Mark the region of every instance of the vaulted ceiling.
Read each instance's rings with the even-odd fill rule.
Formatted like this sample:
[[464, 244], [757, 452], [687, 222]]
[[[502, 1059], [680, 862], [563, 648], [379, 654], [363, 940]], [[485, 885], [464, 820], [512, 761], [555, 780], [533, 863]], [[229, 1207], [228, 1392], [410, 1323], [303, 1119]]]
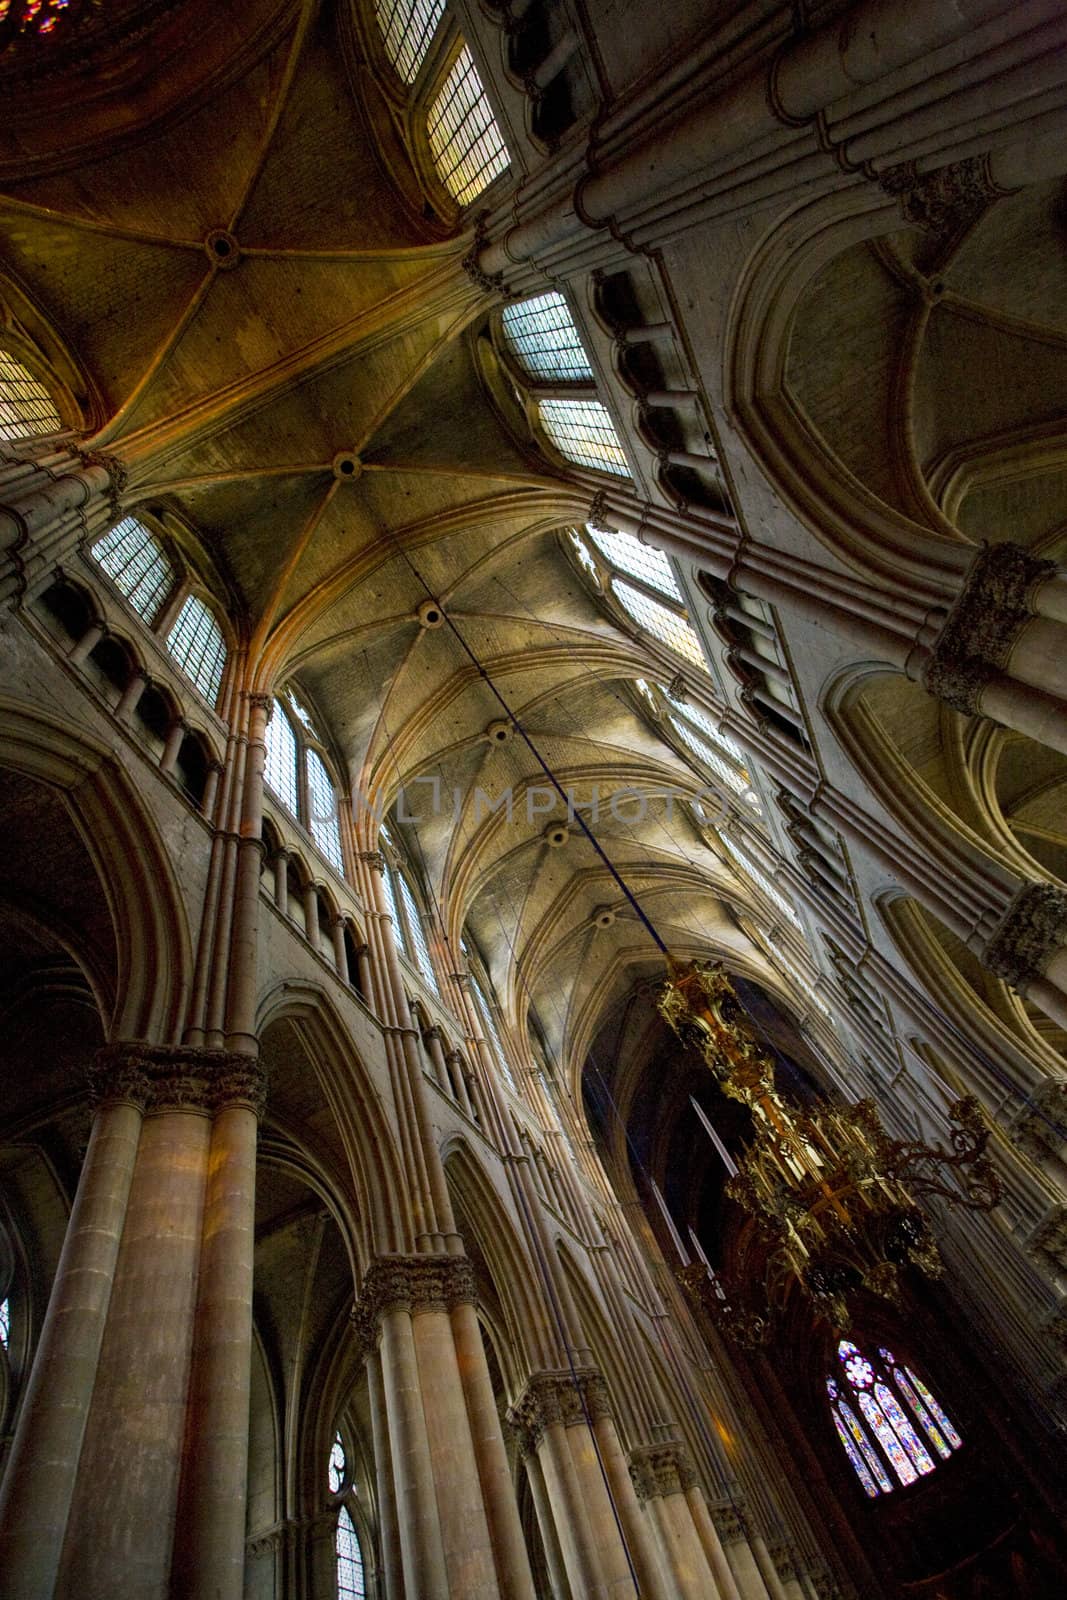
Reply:
[[[641, 711], [633, 679], [662, 677], [662, 657], [605, 611], [572, 561], [560, 528], [582, 518], [589, 498], [506, 424], [483, 384], [477, 348], [492, 308], [461, 264], [470, 243], [444, 193], [421, 187], [398, 139], [396, 105], [373, 47], [371, 6], [257, 3], [212, 16], [194, 1], [148, 8], [159, 37], [158, 72], [133, 69], [146, 53], [113, 39], [106, 73], [45, 76], [23, 84], [19, 112], [0, 139], [0, 291], [22, 309], [24, 331], [64, 357], [95, 444], [128, 465], [127, 504], [176, 512], [188, 528], [188, 555], [213, 584], [249, 646], [250, 680], [274, 689], [290, 678], [313, 705], [354, 794], [394, 801], [402, 787], [417, 821], [398, 824], [454, 939], [469, 921], [513, 1017], [534, 1005], [550, 1044], [575, 1070], [602, 1020], [663, 965], [648, 931], [605, 863], [612, 861], [665, 942], [682, 951], [720, 951], [750, 972], [772, 974], [736, 921], [747, 890], [672, 798], [607, 803], [620, 786], [691, 793], [700, 782]], [[544, 836], [565, 809], [545, 810], [543, 761], [581, 801], [599, 793], [598, 852], [573, 818], [563, 844]], [[486, 731], [510, 713], [526, 730], [499, 744]], [[173, 39], [194, 25], [204, 28], [203, 47], [182, 56]], [[423, 627], [418, 609], [430, 596], [445, 610], [444, 626]], [[512, 788], [513, 818], [488, 807]], [[63, 140], [56, 135], [57, 95], [64, 99]]]

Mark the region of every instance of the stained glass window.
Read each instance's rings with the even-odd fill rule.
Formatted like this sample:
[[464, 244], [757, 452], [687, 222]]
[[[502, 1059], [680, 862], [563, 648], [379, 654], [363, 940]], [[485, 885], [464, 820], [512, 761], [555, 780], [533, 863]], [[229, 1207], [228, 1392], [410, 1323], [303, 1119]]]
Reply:
[[[869, 1498], [893, 1488], [885, 1468], [887, 1461], [900, 1484], [908, 1486], [934, 1471], [937, 1463], [907, 1413], [907, 1406], [941, 1459], [947, 1459], [963, 1442], [934, 1398], [909, 1369], [901, 1367], [888, 1349], [880, 1348], [875, 1359], [852, 1342], [843, 1340], [837, 1347], [844, 1380], [828, 1379], [826, 1384], [836, 1430], [854, 1471]], [[862, 1422], [840, 1391], [847, 1381], [847, 1390], [862, 1415]]]
[[226, 648], [222, 631], [208, 607], [196, 596], [188, 595], [166, 641], [167, 650], [208, 702], [214, 706], [217, 699], [226, 658]]
[[507, 345], [529, 378], [562, 382], [589, 382], [593, 376], [581, 339], [563, 296], [555, 291], [505, 307], [502, 315], [502, 326]]
[[290, 687], [286, 692], [286, 697], [292, 711], [308, 732], [315, 736], [315, 728], [310, 714], [305, 707], [298, 699], [294, 691]]
[[408, 883], [402, 873], [398, 873], [396, 879], [405, 912], [409, 936], [418, 969], [421, 975], [435, 992], [439, 992], [435, 973], [415, 897]]
[[444, 12], [444, 0], [375, 0], [375, 12], [387, 57], [405, 83], [413, 84]]
[[308, 786], [309, 826], [317, 847], [340, 875], [344, 872], [336, 793], [324, 763], [316, 750], [308, 749], [306, 753]]
[[615, 531], [605, 532], [586, 524], [586, 530], [591, 540], [612, 565], [643, 581], [669, 599], [683, 605], [684, 601], [674, 577], [669, 558], [665, 552], [644, 544], [630, 534]]
[[466, 205], [485, 189], [492, 180], [508, 168], [510, 161], [503, 139], [490, 107], [468, 47], [465, 44], [428, 111], [427, 132], [431, 154], [442, 182], [459, 204]]
[[679, 736], [687, 746], [705, 765], [719, 776], [734, 793], [743, 794], [748, 790], [747, 774], [740, 773], [728, 763], [710, 747], [709, 743], [699, 736], [686, 722], [684, 718], [672, 715], [670, 722]]
[[293, 728], [280, 703], [275, 699], [272, 714], [266, 728], [266, 752], [265, 781], [277, 797], [294, 816], [298, 816], [297, 742]]
[[0, 1342], [6, 1350], [9, 1346], [10, 1334], [10, 1307], [9, 1300], [5, 1297], [0, 1303]]
[[563, 456], [574, 463], [624, 477], [630, 477], [629, 466], [608, 412], [599, 401], [580, 399], [545, 399], [540, 402], [539, 411], [542, 423], [549, 438]]
[[92, 547], [91, 554], [146, 624], [152, 626], [175, 583], [175, 573], [154, 536], [133, 517], [126, 517], [111, 529]]
[[341, 1434], [337, 1434], [332, 1447], [328, 1467], [328, 1476], [331, 1493], [337, 1493], [344, 1487], [347, 1471], [346, 1458]]
[[392, 868], [387, 864], [382, 876], [387, 911], [391, 918], [396, 942], [399, 947], [407, 953], [407, 940], [404, 928], [400, 918], [394, 885], [394, 876]]
[[659, 639], [677, 654], [706, 672], [705, 660], [697, 635], [685, 618], [661, 604], [623, 580], [616, 580], [612, 586], [617, 598], [637, 623]]
[[578, 556], [580, 564], [594, 585], [599, 589], [601, 585], [600, 577], [595, 563], [585, 542], [575, 529], [570, 529], [569, 535]]
[[0, 349], [0, 439], [13, 440], [52, 433], [62, 429], [63, 424], [47, 390], [26, 368], [7, 351]]
[[737, 761], [743, 765], [746, 758], [740, 746], [726, 733], [717, 728], [711, 717], [699, 707], [686, 703], [680, 709], [687, 720], [698, 726], [715, 744], [720, 746]]
[[748, 876], [755, 881], [769, 900], [778, 907], [794, 926], [799, 928], [801, 924], [794, 910], [770, 880], [759, 868], [749, 855], [726, 833], [720, 832], [719, 837], [723, 845]]
[[366, 1594], [362, 1553], [356, 1531], [347, 1508], [342, 1506], [339, 1512], [335, 1545], [337, 1561], [337, 1588], [338, 1600], [363, 1600]]

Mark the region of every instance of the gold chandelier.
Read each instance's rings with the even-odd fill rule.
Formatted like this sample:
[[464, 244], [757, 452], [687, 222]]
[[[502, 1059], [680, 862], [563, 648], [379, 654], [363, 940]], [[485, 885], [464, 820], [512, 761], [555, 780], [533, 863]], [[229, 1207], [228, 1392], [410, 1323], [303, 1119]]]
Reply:
[[938, 1196], [969, 1209], [988, 1211], [1000, 1200], [1000, 1183], [986, 1150], [989, 1132], [978, 1102], [970, 1095], [950, 1106], [951, 1148], [890, 1138], [871, 1100], [801, 1111], [787, 1103], [775, 1088], [773, 1062], [754, 1037], [729, 978], [716, 967], [699, 963], [681, 965], [668, 957], [670, 975], [658, 1001], [661, 1014], [684, 1043], [695, 1046], [727, 1095], [749, 1107], [755, 1130], [725, 1190], [751, 1217], [755, 1226], [742, 1235], [736, 1278], [729, 1283], [702, 1262], [678, 1268], [680, 1281], [737, 1342], [753, 1347], [765, 1342], [792, 1291], [798, 1286], [818, 1315], [840, 1334], [850, 1329], [850, 1300], [863, 1290], [896, 1301], [900, 1294], [900, 1268], [910, 1264], [933, 1278], [941, 1273], [941, 1258], [918, 1198]]

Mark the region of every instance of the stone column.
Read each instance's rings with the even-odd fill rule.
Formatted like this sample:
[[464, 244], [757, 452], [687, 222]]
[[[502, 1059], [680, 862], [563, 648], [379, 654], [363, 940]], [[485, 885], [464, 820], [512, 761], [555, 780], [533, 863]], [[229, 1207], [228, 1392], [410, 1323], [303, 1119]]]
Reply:
[[1063, 1027], [1067, 1027], [1067, 892], [1049, 883], [1039, 882], [1024, 885], [1017, 893], [986, 945], [981, 960], [987, 969], [1029, 998]]
[[182, 1600], [240, 1600], [244, 1585], [248, 1443], [252, 1342], [252, 1307], [257, 1131], [265, 1097], [265, 1077], [258, 1063], [244, 1055], [221, 1061], [211, 1090], [214, 1111], [199, 1269], [196, 1326], [173, 1579]]
[[768, 1592], [749, 1542], [748, 1531], [743, 1510], [732, 1502], [720, 1502], [711, 1508], [711, 1517], [742, 1600], [769, 1600]]
[[379, 1537], [384, 1595], [382, 1600], [404, 1600], [402, 1561], [394, 1475], [380, 1353], [375, 1343], [365, 1349], [365, 1355], [378, 1506]]
[[0, 605], [16, 603], [31, 596], [49, 580], [58, 563], [68, 559], [79, 544], [103, 532], [119, 515], [119, 499], [125, 484], [125, 469], [115, 458], [96, 453], [83, 453], [66, 441], [53, 440], [44, 442], [33, 440], [4, 443], [0, 457]]
[[686, 1448], [680, 1441], [666, 1441], [660, 1444], [639, 1447], [631, 1452], [629, 1468], [638, 1499], [644, 1503], [658, 1536], [666, 1579], [666, 1593], [681, 1600], [717, 1593], [723, 1600], [736, 1600], [721, 1584], [721, 1573], [716, 1573], [710, 1563], [693, 1520], [688, 1494], [691, 1489], [698, 1493], [696, 1473]]
[[105, 1331], [55, 1594], [57, 1600], [111, 1600], [120, 1573], [124, 1600], [153, 1600], [168, 1590], [192, 1351], [196, 1289], [211, 1138], [211, 1062], [197, 1051], [144, 1046], [120, 1048], [113, 1059], [133, 1059], [147, 1081], [146, 1110], [133, 1173]]
[[[552, 1522], [543, 1532], [546, 1548], [556, 1539], [573, 1594], [587, 1600], [633, 1600], [641, 1580], [621, 1528], [633, 1519], [628, 1509], [625, 1522], [616, 1488], [602, 1466], [595, 1431], [597, 1417], [605, 1414], [607, 1402], [601, 1375], [588, 1367], [569, 1371], [540, 1372], [532, 1375], [509, 1414], [509, 1421], [525, 1454], [535, 1456], [543, 1478], [545, 1500]], [[639, 1553], [648, 1573], [654, 1570], [646, 1547]], [[635, 1504], [632, 1514], [641, 1515]]]
[[46, 1314], [6, 1466], [0, 1505], [0, 1567], [8, 1600], [35, 1600], [53, 1594], [105, 1329], [141, 1129], [147, 1085], [136, 1061], [104, 1053], [93, 1076], [93, 1089], [97, 1104], [90, 1138]]
[[[484, 1401], [474, 1369], [480, 1366], [489, 1385], [485, 1357], [475, 1325], [476, 1346], [467, 1327], [458, 1348], [452, 1317], [465, 1306], [473, 1317], [474, 1287], [470, 1264], [464, 1256], [429, 1255], [412, 1257], [378, 1257], [367, 1271], [356, 1314], [368, 1342], [379, 1327], [384, 1404], [387, 1419], [406, 1596], [429, 1600], [463, 1595], [465, 1600], [495, 1600], [500, 1595], [533, 1596], [528, 1562], [516, 1560], [515, 1544], [501, 1512], [502, 1486], [493, 1476], [493, 1452], [479, 1427]], [[485, 1493], [485, 1477], [492, 1479], [492, 1495]]]

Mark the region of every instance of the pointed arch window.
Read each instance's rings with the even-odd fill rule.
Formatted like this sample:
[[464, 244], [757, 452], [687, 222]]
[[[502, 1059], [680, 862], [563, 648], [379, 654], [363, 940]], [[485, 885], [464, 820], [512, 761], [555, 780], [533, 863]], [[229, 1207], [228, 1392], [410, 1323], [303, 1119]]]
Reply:
[[286, 688], [284, 702], [276, 697], [266, 731], [265, 782], [282, 805], [306, 828], [319, 852], [341, 877], [346, 877], [340, 822], [338, 792], [322, 754], [309, 740], [315, 738], [312, 718], [291, 688]]
[[[338, 1600], [365, 1600], [366, 1593], [363, 1557], [359, 1539], [349, 1510], [342, 1500], [338, 1509], [335, 1543], [337, 1593]], [[342, 1496], [349, 1488], [350, 1477], [343, 1442], [339, 1433], [334, 1438], [328, 1465], [328, 1480], [331, 1495]]]
[[665, 552], [644, 544], [632, 535], [617, 531], [601, 529], [586, 523], [586, 532], [591, 541], [610, 564], [647, 584], [667, 599], [684, 606], [684, 600], [674, 575], [669, 557]]
[[787, 918], [795, 927], [800, 928], [801, 923], [794, 909], [766, 875], [760, 869], [750, 855], [728, 834], [719, 829], [718, 838], [737, 864], [743, 869], [743, 873], [756, 884], [763, 893]]
[[310, 831], [320, 851], [337, 871], [343, 875], [343, 859], [336, 793], [325, 764], [316, 750], [309, 748], [306, 753], [308, 792], [308, 806]]
[[867, 1354], [852, 1341], [839, 1341], [836, 1372], [826, 1380], [826, 1390], [837, 1435], [868, 1499], [889, 1493], [898, 1485], [907, 1487], [934, 1472], [939, 1461], [948, 1460], [962, 1444], [962, 1437], [925, 1384], [885, 1346]]
[[91, 554], [148, 627], [153, 626], [176, 583], [176, 573], [156, 538], [141, 522], [131, 516], [123, 519], [107, 532], [92, 547]]
[[0, 439], [10, 441], [50, 434], [63, 429], [62, 420], [47, 389], [10, 352], [0, 348]]
[[407, 933], [408, 945], [420, 974], [438, 996], [438, 985], [415, 896], [403, 872], [397, 872], [396, 882], [403, 905]]
[[532, 379], [553, 382], [593, 382], [593, 374], [580, 337], [564, 297], [556, 291], [506, 306], [500, 317], [505, 343], [526, 375]]
[[670, 609], [622, 579], [613, 581], [612, 588], [620, 602], [636, 623], [652, 634], [676, 654], [706, 672], [705, 658], [698, 637], [684, 615]]
[[468, 205], [498, 176], [509, 168], [510, 158], [498, 125], [494, 117], [468, 46], [464, 44], [428, 110], [427, 133], [431, 155], [441, 181], [460, 205]]
[[539, 403], [540, 418], [549, 439], [562, 456], [576, 464], [622, 477], [630, 477], [630, 472], [626, 457], [607, 409], [596, 399], [544, 398]]
[[494, 1009], [471, 961], [468, 949], [464, 942], [462, 949], [470, 972], [472, 991], [479, 1014], [494, 1056], [506, 1083], [513, 1093], [518, 1094], [517, 1086], [509, 1065], [508, 1056], [495, 1019]]
[[181, 670], [187, 675], [207, 701], [214, 707], [217, 700], [226, 660], [226, 647], [221, 628], [207, 605], [195, 595], [189, 594], [185, 600], [166, 641], [166, 648]]
[[375, 12], [386, 55], [402, 80], [409, 86], [414, 83], [444, 13], [445, 0], [375, 0]]

